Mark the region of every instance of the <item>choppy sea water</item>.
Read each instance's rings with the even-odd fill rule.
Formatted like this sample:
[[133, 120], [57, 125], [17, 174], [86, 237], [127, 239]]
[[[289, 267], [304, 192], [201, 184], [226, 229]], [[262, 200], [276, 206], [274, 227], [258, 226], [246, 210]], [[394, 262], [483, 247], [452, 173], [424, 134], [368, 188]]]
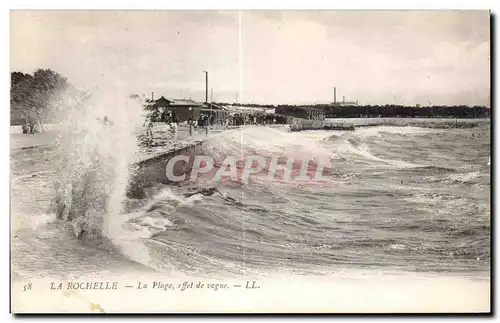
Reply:
[[[112, 239], [120, 251], [99, 251], [161, 271], [179, 271], [198, 274], [288, 272], [303, 274], [320, 274], [353, 269], [481, 275], [490, 273], [490, 124], [482, 124], [476, 127], [463, 129], [444, 129], [417, 127], [378, 126], [347, 131], [313, 131], [293, 133], [284, 130], [261, 127], [246, 127], [223, 132], [211, 137], [205, 145], [205, 154], [217, 159], [232, 155], [251, 155], [290, 157], [317, 156], [326, 157], [330, 162], [327, 183], [301, 183], [257, 178], [249, 183], [203, 180], [179, 186], [157, 184], [147, 189], [147, 199], [124, 198], [123, 211], [118, 218], [120, 234]], [[36, 231], [46, 249], [62, 243], [75, 244], [76, 236], [60, 234], [67, 228], [65, 223], [53, 220], [47, 212], [53, 194], [52, 182], [57, 180], [62, 159], [58, 147], [44, 146], [11, 151], [13, 199], [12, 216], [23, 219], [14, 232]], [[72, 260], [86, 262], [93, 249], [91, 244], [85, 244], [81, 252], [76, 246], [71, 252], [83, 255]], [[111, 260], [90, 256], [96, 267]], [[29, 245], [19, 233], [14, 245]], [[191, 194], [201, 189], [211, 189], [214, 194]]]

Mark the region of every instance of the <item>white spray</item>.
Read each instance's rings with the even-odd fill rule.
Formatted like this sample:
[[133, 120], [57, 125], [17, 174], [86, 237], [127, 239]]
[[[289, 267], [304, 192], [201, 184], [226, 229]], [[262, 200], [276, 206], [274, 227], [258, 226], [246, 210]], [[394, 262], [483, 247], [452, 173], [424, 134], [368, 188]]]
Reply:
[[59, 206], [58, 215], [62, 219], [71, 221], [78, 237], [84, 232], [92, 237], [103, 236], [113, 240], [120, 232], [122, 206], [126, 193], [130, 165], [137, 151], [137, 134], [143, 122], [143, 109], [140, 102], [128, 98], [127, 94], [120, 91], [110, 91], [89, 95], [74, 91], [70, 93], [64, 93], [59, 101], [59, 110], [64, 115], [62, 128], [58, 141], [62, 162], [62, 179], [57, 184], [58, 193], [57, 197]]

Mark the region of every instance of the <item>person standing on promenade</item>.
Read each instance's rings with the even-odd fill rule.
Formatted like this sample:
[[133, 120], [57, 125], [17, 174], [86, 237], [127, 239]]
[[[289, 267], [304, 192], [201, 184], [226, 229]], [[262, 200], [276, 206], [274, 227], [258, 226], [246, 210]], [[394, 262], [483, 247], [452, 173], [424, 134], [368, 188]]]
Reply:
[[193, 132], [193, 125], [194, 127], [193, 122], [194, 122], [192, 117], [189, 117], [187, 121], [189, 129], [189, 135], [192, 136]]
[[170, 124], [171, 129], [172, 133], [173, 140], [174, 142], [177, 141], [177, 134], [178, 126], [177, 121], [176, 123], [173, 119], [172, 122]]
[[154, 125], [153, 121], [153, 117], [151, 113], [148, 117], [147, 115], [145, 122], [143, 126], [147, 127], [146, 128], [146, 134], [147, 138], [151, 141], [154, 139], [152, 130]]

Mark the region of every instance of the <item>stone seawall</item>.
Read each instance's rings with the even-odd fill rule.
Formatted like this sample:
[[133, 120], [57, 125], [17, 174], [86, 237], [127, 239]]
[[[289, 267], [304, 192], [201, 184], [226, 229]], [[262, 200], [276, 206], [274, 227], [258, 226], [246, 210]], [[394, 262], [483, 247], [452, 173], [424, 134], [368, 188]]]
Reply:
[[292, 117], [288, 120], [290, 127], [290, 131], [318, 130], [347, 130], [351, 131], [356, 129], [352, 123], [338, 122], [331, 121], [327, 120], [315, 120], [305, 119]]
[[[193, 156], [203, 154], [204, 144], [208, 137], [202, 139], [186, 143], [180, 147], [156, 153], [152, 156], [144, 157], [131, 165], [132, 175], [128, 186], [127, 195], [131, 197], [140, 198], [146, 197], [143, 189], [156, 183], [167, 184], [177, 184], [179, 183], [169, 181], [166, 175], [166, 167], [171, 158], [180, 155]], [[289, 121], [290, 131], [317, 130], [354, 130], [353, 124], [335, 122], [329, 121], [311, 120], [296, 118], [291, 118]], [[180, 162], [176, 166], [176, 168], [186, 168], [188, 169], [192, 167], [191, 162], [188, 166]], [[183, 170], [179, 169], [182, 174]]]
[[[195, 141], [184, 146], [163, 152], [136, 162], [131, 166], [132, 174], [127, 191], [128, 196], [136, 198], [145, 198], [144, 188], [154, 185], [155, 183], [168, 184], [173, 184], [166, 176], [166, 167], [170, 159], [178, 155], [194, 156], [202, 152], [204, 141]], [[192, 167], [188, 165], [184, 167]]]

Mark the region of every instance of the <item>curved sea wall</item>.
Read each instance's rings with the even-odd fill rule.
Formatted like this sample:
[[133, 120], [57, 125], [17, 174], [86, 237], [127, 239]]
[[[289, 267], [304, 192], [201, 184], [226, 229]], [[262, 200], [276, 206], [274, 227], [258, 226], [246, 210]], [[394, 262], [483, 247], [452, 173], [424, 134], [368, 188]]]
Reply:
[[[154, 156], [146, 158], [131, 165], [132, 175], [128, 183], [127, 194], [129, 197], [140, 198], [146, 197], [143, 189], [156, 183], [169, 184], [178, 183], [168, 180], [166, 173], [166, 167], [169, 161], [174, 157], [178, 155], [194, 156], [201, 153], [203, 148], [203, 141], [195, 141], [183, 147], [160, 153]], [[192, 165], [183, 165], [179, 162], [178, 167], [192, 167]], [[186, 169], [174, 169], [174, 174], [177, 170], [182, 174]]]
[[378, 119], [364, 120], [360, 119], [356, 120], [355, 127], [369, 127], [382, 126], [405, 127], [411, 127], [434, 128], [442, 129], [461, 128], [471, 128], [490, 125], [490, 119], [435, 119], [397, 118], [380, 118]]
[[[127, 196], [134, 198], [145, 198], [145, 193], [144, 189], [157, 183], [178, 185], [180, 182], [174, 182], [168, 179], [166, 173], [166, 167], [170, 160], [176, 156], [180, 155], [191, 156], [202, 155], [204, 152], [204, 139], [186, 144], [182, 147], [158, 153], [153, 156], [143, 158], [131, 165], [131, 175], [127, 189]], [[315, 120], [311, 120], [291, 117], [289, 120], [290, 131], [317, 130], [354, 130], [354, 126], [349, 123]], [[193, 158], [190, 158], [189, 163], [177, 162], [173, 171], [176, 176], [181, 175], [193, 167]]]
[[319, 120], [313, 120], [289, 117], [288, 122], [291, 131], [316, 130], [355, 130], [355, 128], [363, 127], [386, 126], [405, 127], [409, 126], [413, 127], [434, 128], [471, 128], [481, 126], [488, 126], [492, 120], [488, 119], [466, 119], [460, 118], [454, 119], [432, 118], [354, 118], [350, 119], [346, 118], [342, 119], [327, 119], [323, 121]]
[[315, 120], [305, 119], [292, 117], [289, 119], [290, 131], [318, 130], [355, 130], [355, 126], [351, 123], [341, 122], [337, 122], [326, 120]]

